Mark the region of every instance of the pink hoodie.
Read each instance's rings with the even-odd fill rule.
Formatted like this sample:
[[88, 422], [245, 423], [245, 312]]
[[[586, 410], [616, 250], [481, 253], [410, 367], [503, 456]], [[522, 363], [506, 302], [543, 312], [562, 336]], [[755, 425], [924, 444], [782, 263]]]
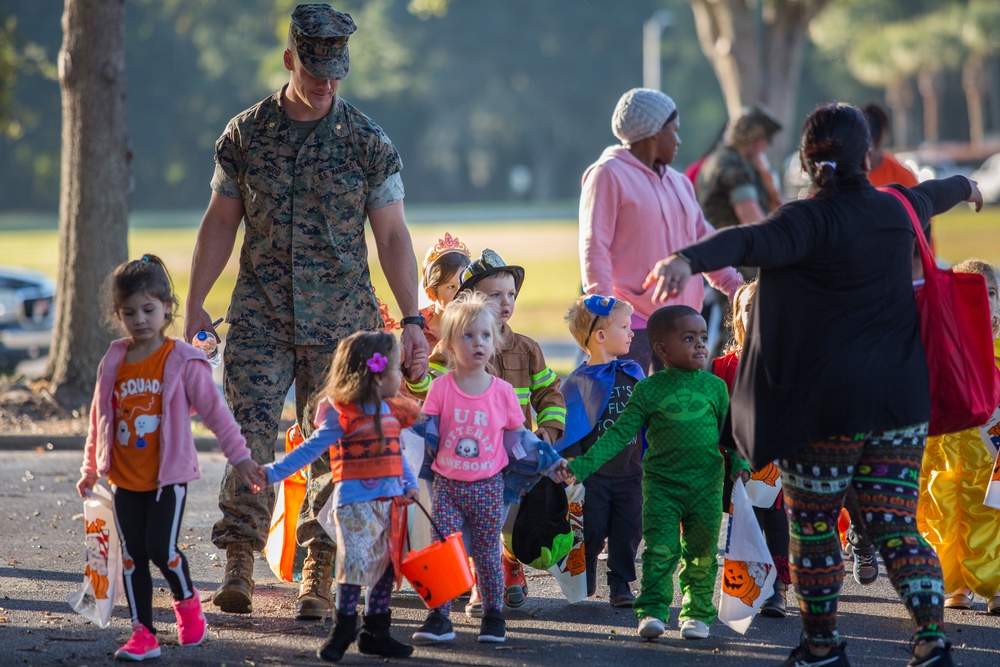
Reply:
[[[238, 426], [212, 379], [211, 369], [203, 352], [178, 339], [166, 361], [163, 380], [158, 486], [187, 483], [201, 477], [191, 426], [191, 415], [196, 411], [205, 424], [216, 436], [220, 447], [232, 466], [252, 457]], [[100, 363], [90, 415], [90, 423], [81, 470], [82, 474], [97, 477], [105, 475], [109, 470], [111, 445], [115, 440], [115, 417], [112, 407], [112, 395], [119, 367], [125, 358], [129, 343], [128, 338], [114, 341]]]
[[[651, 314], [662, 305], [688, 305], [700, 311], [704, 297], [703, 280], [693, 278], [678, 297], [662, 304], [652, 303], [653, 286], [643, 290], [643, 281], [656, 262], [716, 231], [704, 217], [690, 182], [684, 175], [667, 166], [661, 175], [645, 166], [623, 146], [613, 146], [605, 149], [599, 160], [587, 169], [583, 177], [579, 214], [580, 230], [579, 246], [584, 293], [609, 295], [626, 300], [634, 306], [633, 324], [643, 327]], [[740, 274], [732, 267], [706, 274], [711, 285], [730, 296], [742, 282]]]

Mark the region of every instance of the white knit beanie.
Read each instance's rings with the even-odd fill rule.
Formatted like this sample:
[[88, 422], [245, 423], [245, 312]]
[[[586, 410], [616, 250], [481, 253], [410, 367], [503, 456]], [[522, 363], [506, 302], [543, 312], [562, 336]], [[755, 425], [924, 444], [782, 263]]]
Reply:
[[676, 109], [676, 105], [670, 97], [660, 91], [647, 88], [634, 88], [622, 95], [615, 108], [612, 120], [612, 131], [621, 142], [627, 146], [654, 135], [661, 130]]

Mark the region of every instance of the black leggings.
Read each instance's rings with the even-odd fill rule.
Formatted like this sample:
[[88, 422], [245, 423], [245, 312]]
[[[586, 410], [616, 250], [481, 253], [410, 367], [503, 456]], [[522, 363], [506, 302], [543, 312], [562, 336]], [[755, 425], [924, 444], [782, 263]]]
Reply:
[[186, 484], [164, 486], [159, 491], [136, 492], [116, 487], [114, 493], [114, 511], [122, 549], [124, 586], [133, 624], [140, 623], [155, 634], [152, 622], [152, 604], [153, 588], [149, 562], [157, 566], [167, 581], [175, 600], [183, 600], [194, 596], [194, 588], [189, 572], [187, 560], [176, 546], [186, 499]]

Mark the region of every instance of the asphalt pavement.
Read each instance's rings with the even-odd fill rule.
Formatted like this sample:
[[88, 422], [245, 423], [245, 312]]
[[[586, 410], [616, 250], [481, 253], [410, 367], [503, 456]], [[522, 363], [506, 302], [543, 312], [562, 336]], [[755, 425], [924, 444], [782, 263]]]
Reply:
[[[119, 599], [110, 628], [102, 630], [72, 612], [64, 598], [81, 584], [83, 573], [83, 535], [82, 504], [74, 489], [81, 455], [80, 450], [32, 445], [24, 449], [8, 437], [2, 444], [4, 465], [0, 473], [0, 665], [106, 665], [131, 631], [124, 602]], [[419, 647], [406, 665], [559, 665], [577, 661], [624, 667], [653, 664], [685, 666], [772, 665], [784, 659], [799, 637], [800, 621], [794, 609], [786, 619], [756, 618], [744, 636], [716, 622], [706, 640], [680, 640], [676, 617], [668, 623], [666, 634], [657, 642], [645, 642], [636, 635], [636, 620], [630, 610], [613, 609], [608, 602], [608, 588], [602, 584], [595, 597], [573, 605], [566, 604], [554, 580], [548, 574], [529, 569], [529, 599], [521, 609], [507, 611], [509, 639], [502, 645], [477, 644], [478, 621], [466, 621], [459, 605], [454, 616], [458, 638], [451, 646]], [[178, 646], [169, 592], [162, 577], [154, 578], [154, 617], [164, 654], [153, 664], [202, 665], [319, 665], [315, 650], [329, 630], [329, 622], [295, 622], [292, 611], [297, 586], [277, 580], [260, 557], [255, 570], [257, 585], [253, 615], [225, 615], [210, 604], [211, 595], [222, 579], [224, 556], [209, 542], [210, 528], [219, 515], [215, 498], [225, 461], [219, 453], [201, 453], [203, 478], [191, 484], [181, 543], [201, 595], [209, 624], [208, 639], [198, 647]], [[883, 571], [877, 583], [863, 588], [856, 584], [848, 571], [840, 606], [840, 627], [853, 665], [905, 666], [911, 626]], [[946, 611], [947, 628], [956, 647], [954, 663], [968, 667], [1000, 664], [1000, 617], [987, 614], [983, 600], [977, 599], [973, 611]], [[408, 587], [393, 595], [394, 634], [404, 641], [421, 624], [426, 612], [415, 593]], [[352, 646], [341, 664], [381, 664], [386, 661], [361, 655]], [[671, 609], [676, 616], [680, 603], [678, 595]]]

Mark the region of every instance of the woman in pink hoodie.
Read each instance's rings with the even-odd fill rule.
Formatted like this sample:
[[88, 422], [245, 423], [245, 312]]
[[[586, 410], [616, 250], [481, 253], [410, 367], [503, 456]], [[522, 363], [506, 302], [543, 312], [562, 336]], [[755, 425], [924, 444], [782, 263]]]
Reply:
[[81, 496], [87, 496], [100, 476], [107, 475], [113, 491], [115, 520], [121, 542], [125, 590], [133, 625], [132, 638], [114, 653], [117, 659], [139, 661], [161, 655], [152, 621], [152, 581], [149, 564], [156, 564], [171, 587], [180, 645], [200, 644], [206, 633], [206, 623], [184, 554], [176, 547], [186, 498], [187, 483], [201, 477], [189, 418], [196, 411], [216, 436], [226, 458], [247, 485], [256, 488], [262, 476], [233, 417], [215, 385], [205, 353], [186, 343], [165, 336], [177, 304], [169, 275], [159, 258], [146, 254], [140, 259], [120, 265], [110, 277], [111, 320], [124, 329], [128, 337], [112, 342], [99, 367], [78, 489]]
[[[637, 87], [625, 93], [617, 103], [612, 120], [612, 131], [622, 143], [605, 149], [600, 158], [584, 172], [579, 213], [580, 233], [579, 237], [583, 290], [587, 294], [612, 295], [633, 304], [632, 327], [635, 334], [629, 354], [624, 357], [637, 361], [645, 371], [658, 362], [653, 359], [646, 334], [646, 322], [657, 306], [652, 302], [653, 286], [644, 283], [649, 270], [663, 257], [715, 231], [703, 216], [690, 180], [670, 166], [680, 145], [678, 111], [672, 99], [660, 91]], [[730, 297], [743, 280], [738, 272], [730, 267], [706, 274], [710, 283]], [[700, 311], [704, 297], [703, 280], [690, 281], [683, 294], [672, 303], [690, 306]]]

